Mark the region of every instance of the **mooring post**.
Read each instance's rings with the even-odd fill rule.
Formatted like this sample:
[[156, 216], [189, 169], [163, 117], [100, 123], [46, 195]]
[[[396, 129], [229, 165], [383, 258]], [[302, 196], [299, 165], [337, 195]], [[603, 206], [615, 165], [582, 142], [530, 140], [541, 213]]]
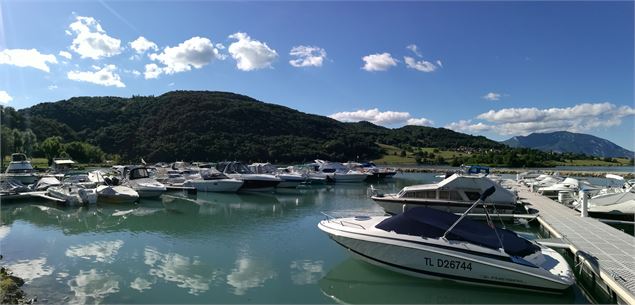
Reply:
[[581, 217], [588, 217], [588, 198], [585, 191], [581, 190], [580, 193], [582, 198], [581, 199]]

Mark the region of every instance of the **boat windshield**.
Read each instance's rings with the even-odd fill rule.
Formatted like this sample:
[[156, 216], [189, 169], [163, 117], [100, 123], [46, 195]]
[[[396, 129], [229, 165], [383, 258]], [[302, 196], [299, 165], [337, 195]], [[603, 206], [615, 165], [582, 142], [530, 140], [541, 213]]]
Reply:
[[7, 173], [17, 174], [20, 173], [32, 173], [36, 171], [33, 169], [22, 169], [8, 168], [7, 171]]
[[149, 178], [149, 174], [146, 168], [134, 168], [136, 169], [132, 169], [129, 175], [131, 181], [132, 180], [145, 178]]
[[[399, 234], [403, 234], [428, 238], [438, 238], [442, 237], [449, 227], [460, 217], [452, 213], [442, 211], [424, 207], [411, 208], [405, 212], [386, 219], [377, 225], [376, 228], [389, 232], [393, 231]], [[486, 224], [468, 219], [462, 219], [446, 237], [449, 240], [464, 241], [488, 248], [495, 249], [500, 248], [500, 244], [494, 230]], [[538, 246], [525, 239], [520, 237], [515, 233], [506, 229], [496, 228], [498, 234], [501, 238], [505, 252], [510, 255], [523, 257], [534, 253], [540, 250]]]

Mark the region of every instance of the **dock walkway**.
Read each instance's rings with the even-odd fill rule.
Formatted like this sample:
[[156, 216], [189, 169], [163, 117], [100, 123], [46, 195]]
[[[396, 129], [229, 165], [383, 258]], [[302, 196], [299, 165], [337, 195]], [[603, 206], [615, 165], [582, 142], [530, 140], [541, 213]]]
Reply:
[[635, 304], [635, 237], [590, 217], [580, 217], [580, 213], [537, 193], [530, 192], [527, 187], [517, 187], [519, 197], [523, 202], [540, 211], [538, 221], [556, 237], [561, 238], [568, 243], [570, 251], [578, 258], [587, 261], [592, 269], [610, 289], [619, 303]]

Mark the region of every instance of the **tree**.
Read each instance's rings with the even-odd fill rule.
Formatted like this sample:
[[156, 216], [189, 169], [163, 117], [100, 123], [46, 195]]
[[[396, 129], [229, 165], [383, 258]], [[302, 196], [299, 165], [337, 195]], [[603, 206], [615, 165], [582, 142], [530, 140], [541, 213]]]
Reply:
[[46, 139], [40, 144], [40, 148], [43, 152], [48, 161], [48, 164], [51, 165], [54, 158], [59, 156], [63, 151], [62, 139], [58, 136], [50, 137]]

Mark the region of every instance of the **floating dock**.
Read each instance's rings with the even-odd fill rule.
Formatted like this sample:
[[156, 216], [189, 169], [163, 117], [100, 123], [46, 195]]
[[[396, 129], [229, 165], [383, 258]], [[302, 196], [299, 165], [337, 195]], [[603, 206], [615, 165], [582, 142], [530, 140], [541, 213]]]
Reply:
[[620, 304], [635, 304], [635, 237], [593, 218], [580, 216], [580, 213], [540, 194], [531, 192], [527, 187], [520, 186], [516, 187], [519, 199], [527, 205], [540, 211], [537, 219], [544, 228], [564, 246], [559, 248], [568, 248], [574, 256], [575, 269], [590, 277], [592, 285], [597, 285], [610, 297], [613, 302]]

